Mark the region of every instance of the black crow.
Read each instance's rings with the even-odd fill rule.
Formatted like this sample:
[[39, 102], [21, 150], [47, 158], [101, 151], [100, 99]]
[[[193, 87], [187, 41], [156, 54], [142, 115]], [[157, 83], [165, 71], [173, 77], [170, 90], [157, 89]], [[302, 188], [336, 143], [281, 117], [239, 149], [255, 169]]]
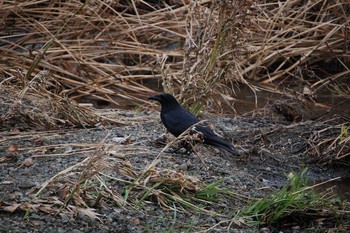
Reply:
[[[171, 94], [166, 93], [162, 93], [162, 94], [149, 97], [150, 100], [155, 100], [161, 103], [161, 108], [161, 114], [160, 114], [162, 122], [167, 129], [172, 134], [177, 137], [189, 128], [201, 121], [197, 117], [190, 112], [183, 108]], [[200, 132], [203, 136], [203, 142], [206, 144], [212, 145], [225, 150], [232, 154], [232, 155], [239, 156], [238, 152], [236, 152], [231, 144], [218, 136], [207, 124], [203, 123], [199, 123], [198, 125], [194, 126], [196, 131]]]

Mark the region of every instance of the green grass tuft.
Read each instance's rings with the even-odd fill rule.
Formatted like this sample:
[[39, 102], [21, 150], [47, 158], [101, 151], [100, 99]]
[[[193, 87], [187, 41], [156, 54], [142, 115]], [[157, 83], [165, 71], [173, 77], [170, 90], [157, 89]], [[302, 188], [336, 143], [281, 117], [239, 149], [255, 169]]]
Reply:
[[311, 220], [320, 217], [320, 216], [329, 217], [335, 216], [335, 207], [339, 205], [339, 200], [328, 194], [324, 193], [317, 193], [313, 188], [308, 186], [308, 182], [306, 174], [307, 169], [304, 169], [299, 175], [292, 173], [288, 176], [288, 181], [281, 189], [269, 197], [263, 198], [247, 205], [238, 215], [238, 217], [244, 218], [247, 225], [274, 224], [291, 216], [305, 217]]

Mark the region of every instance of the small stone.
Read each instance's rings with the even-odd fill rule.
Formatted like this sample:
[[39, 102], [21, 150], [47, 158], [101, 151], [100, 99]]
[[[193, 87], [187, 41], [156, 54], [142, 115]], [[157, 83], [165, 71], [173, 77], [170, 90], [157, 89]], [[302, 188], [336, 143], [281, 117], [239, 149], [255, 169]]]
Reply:
[[263, 178], [262, 181], [264, 183], [269, 183], [269, 180]]
[[30, 202], [31, 200], [31, 199], [27, 197], [24, 197], [19, 200], [22, 202]]
[[301, 232], [300, 231], [301, 227], [299, 226], [296, 226], [292, 227], [292, 232], [295, 233]]
[[178, 166], [179, 171], [180, 170], [185, 171], [189, 168], [188, 167], [186, 163], [184, 163]]
[[35, 213], [34, 212], [31, 216], [31, 219], [36, 220], [41, 220], [41, 216]]
[[62, 218], [61, 222], [64, 224], [68, 224], [69, 222], [70, 221], [66, 218]]
[[189, 159], [186, 163], [187, 167], [189, 168], [193, 167], [193, 165], [191, 161]]
[[272, 170], [271, 167], [266, 167], [265, 170], [267, 171], [271, 171]]
[[21, 200], [23, 196], [24, 195], [20, 192], [15, 192], [14, 199]]
[[265, 227], [266, 228], [261, 228], [259, 232], [262, 233], [270, 233], [270, 230], [269, 229]]

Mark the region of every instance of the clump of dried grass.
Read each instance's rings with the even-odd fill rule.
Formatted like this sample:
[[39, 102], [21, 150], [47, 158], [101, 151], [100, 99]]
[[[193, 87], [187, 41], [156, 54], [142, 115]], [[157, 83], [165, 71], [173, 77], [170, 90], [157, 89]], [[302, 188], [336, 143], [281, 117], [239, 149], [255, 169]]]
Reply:
[[[0, 93], [0, 98], [6, 100], [4, 104], [3, 113], [1, 116], [2, 124], [3, 128], [21, 128], [38, 127], [44, 129], [55, 129], [64, 126], [84, 126], [82, 127], [94, 126], [102, 120], [93, 110], [79, 105], [74, 100], [55, 94], [60, 89], [60, 85], [54, 81], [48, 72], [41, 72], [29, 82], [17, 83], [16, 85], [12, 85], [7, 82], [1, 84]], [[21, 86], [25, 86], [24, 87], [20, 89]]]
[[[99, 215], [95, 209], [103, 207], [108, 208], [112, 205], [135, 208], [141, 203], [153, 203], [167, 209], [174, 208], [173, 203], [210, 213], [212, 212], [200, 208], [191, 202], [196, 200], [200, 202], [200, 198], [194, 195], [203, 187], [203, 183], [193, 177], [174, 171], [168, 169], [164, 170], [160, 170], [155, 167], [149, 168], [145, 171], [132, 165], [127, 159], [123, 158], [112, 157], [108, 155], [106, 148], [101, 147], [96, 150], [94, 155], [60, 172], [43, 184], [42, 188], [35, 193], [36, 198], [30, 203], [16, 205], [16, 209], [25, 209], [25, 206], [31, 206], [31, 212], [43, 211], [53, 214], [63, 215], [72, 217], [79, 213], [95, 219], [99, 219]], [[204, 203], [212, 202], [209, 200]], [[10, 205], [6, 208], [10, 209]]]
[[[13, 209], [24, 209], [28, 206], [31, 211], [45, 211], [51, 214], [56, 214], [70, 216], [74, 216], [78, 213], [97, 219], [100, 219], [95, 209], [103, 207], [108, 208], [112, 206], [137, 208], [141, 205], [154, 203], [165, 209], [173, 209], [175, 204], [182, 211], [194, 210], [209, 214], [215, 213], [195, 205], [200, 202], [202, 206], [207, 205], [218, 200], [216, 195], [221, 193], [226, 194], [231, 193], [224, 189], [217, 188], [223, 181], [217, 181], [210, 185], [206, 185], [201, 181], [194, 177], [181, 172], [168, 169], [161, 169], [156, 166], [162, 154], [163, 150], [156, 156], [152, 163], [143, 165], [135, 164], [129, 160], [130, 152], [128, 147], [117, 145], [105, 144], [104, 139], [97, 147], [93, 154], [82, 161], [61, 171], [43, 183], [40, 189], [32, 189], [35, 198], [29, 203], [10, 205], [4, 208], [7, 212]], [[142, 152], [133, 147], [133, 155]], [[164, 150], [170, 146], [170, 144], [163, 149]]]
[[164, 78], [165, 89], [180, 94], [180, 98], [185, 105], [189, 106], [191, 111], [197, 113], [205, 106], [215, 109], [222, 109], [229, 106], [234, 111], [232, 104], [234, 89], [239, 82], [249, 85], [245, 78], [239, 76], [236, 69], [237, 57], [244, 46], [245, 41], [248, 34], [248, 28], [257, 13], [253, 11], [255, 2], [249, 1], [214, 1], [207, 5], [202, 5], [198, 2], [190, 5], [190, 10], [187, 15], [190, 21], [187, 31], [187, 39], [184, 47], [185, 51], [183, 61], [182, 74], [175, 77], [169, 75]]
[[296, 96], [303, 96], [305, 88], [312, 94], [326, 87], [331, 89], [333, 93], [349, 97], [349, 87], [337, 88], [350, 73], [348, 33], [350, 29], [348, 18], [350, 10], [350, 3], [346, 1], [331, 1], [319, 0], [314, 2], [292, 1], [264, 1], [256, 2], [248, 1], [219, 1], [211, 3], [210, 8], [205, 6], [193, 8], [190, 15], [193, 22], [189, 31], [188, 38], [192, 38], [189, 48], [185, 54], [183, 76], [174, 80], [169, 78], [168, 87], [172, 92], [178, 92], [185, 103], [195, 103], [193, 111], [197, 111], [205, 104], [212, 108], [224, 109], [228, 111], [233, 110], [235, 82], [245, 83], [250, 86], [254, 93], [261, 88], [270, 92], [283, 93], [291, 97]]
[[[310, 146], [308, 153], [313, 156], [315, 161], [322, 165], [337, 164], [342, 164], [348, 166], [350, 165], [350, 136], [349, 132], [350, 130], [350, 126], [349, 122], [343, 120], [338, 117], [333, 121], [338, 122], [338, 124], [334, 124], [334, 122], [330, 124], [324, 124], [322, 128], [314, 132], [311, 136], [308, 141]], [[344, 122], [340, 124], [339, 122]]]

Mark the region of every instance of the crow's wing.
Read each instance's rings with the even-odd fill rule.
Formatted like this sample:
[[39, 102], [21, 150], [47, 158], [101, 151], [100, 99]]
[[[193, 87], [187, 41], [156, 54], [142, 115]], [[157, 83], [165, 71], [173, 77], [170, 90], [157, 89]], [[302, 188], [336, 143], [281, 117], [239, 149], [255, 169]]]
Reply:
[[171, 133], [176, 137], [183, 133], [185, 131], [191, 126], [199, 122], [200, 120], [194, 115], [182, 107], [178, 107], [178, 108], [173, 109], [170, 111], [165, 111], [161, 113], [161, 119], [164, 125], [169, 131]]

